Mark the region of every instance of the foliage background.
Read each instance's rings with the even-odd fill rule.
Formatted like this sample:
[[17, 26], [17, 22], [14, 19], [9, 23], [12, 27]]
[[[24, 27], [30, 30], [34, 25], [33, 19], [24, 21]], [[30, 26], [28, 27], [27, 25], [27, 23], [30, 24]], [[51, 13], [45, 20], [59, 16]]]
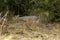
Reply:
[[[3, 14], [5, 14], [7, 10], [9, 10], [8, 18], [9, 17], [16, 15], [24, 16], [29, 15], [35, 15], [41, 17], [42, 20], [50, 21], [54, 21], [59, 22], [60, 20], [60, 0], [0, 0], [0, 12], [2, 12], [2, 16], [1, 17], [5, 15]], [[9, 9], [7, 9], [7, 8], [8, 8]]]

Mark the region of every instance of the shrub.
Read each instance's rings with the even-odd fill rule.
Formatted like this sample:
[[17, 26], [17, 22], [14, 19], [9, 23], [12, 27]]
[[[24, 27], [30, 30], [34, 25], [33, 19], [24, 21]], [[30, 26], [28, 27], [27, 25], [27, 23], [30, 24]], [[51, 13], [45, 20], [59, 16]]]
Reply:
[[[0, 0], [0, 12], [3, 12], [2, 16], [3, 15], [6, 13], [7, 7], [8, 5], [8, 9], [10, 13], [8, 14], [11, 15], [18, 15], [22, 16], [29, 15], [34, 15], [41, 16], [41, 17], [44, 21], [44, 17], [49, 20], [52, 21], [60, 21], [60, 1], [58, 0]], [[50, 14], [48, 16], [45, 14]], [[45, 13], [44, 14], [44, 12], [45, 12]], [[46, 13], [47, 12], [49, 13]]]

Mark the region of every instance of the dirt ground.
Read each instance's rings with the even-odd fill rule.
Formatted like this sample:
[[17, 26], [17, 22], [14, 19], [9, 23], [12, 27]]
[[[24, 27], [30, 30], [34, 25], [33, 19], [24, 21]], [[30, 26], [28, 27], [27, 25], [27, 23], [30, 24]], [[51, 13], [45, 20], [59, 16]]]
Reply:
[[33, 21], [29, 20], [28, 22], [21, 20], [13, 20], [11, 21], [10, 21], [6, 24], [9, 24], [7, 26], [3, 28], [3, 33], [1, 34], [4, 34], [0, 36], [0, 40], [60, 40], [60, 24], [58, 23], [47, 23], [49, 24], [43, 23], [38, 23], [35, 21]]

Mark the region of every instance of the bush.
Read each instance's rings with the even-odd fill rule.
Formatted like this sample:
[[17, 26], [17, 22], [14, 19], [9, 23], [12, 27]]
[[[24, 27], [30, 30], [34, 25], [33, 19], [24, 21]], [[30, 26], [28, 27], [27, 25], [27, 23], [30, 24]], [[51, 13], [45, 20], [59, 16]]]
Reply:
[[[2, 13], [5, 14], [7, 9], [7, 5], [8, 7], [8, 9], [10, 13], [9, 15], [18, 15], [22, 16], [29, 15], [34, 15], [41, 16], [42, 20], [44, 20], [44, 18], [48, 19], [50, 21], [60, 21], [60, 1], [58, 0], [5, 0], [7, 1], [3, 0], [0, 0], [0, 12], [4, 12]], [[46, 15], [49, 14], [48, 16]], [[45, 12], [45, 13], [44, 14], [44, 12]], [[47, 13], [46, 14], [46, 12], [47, 12]]]

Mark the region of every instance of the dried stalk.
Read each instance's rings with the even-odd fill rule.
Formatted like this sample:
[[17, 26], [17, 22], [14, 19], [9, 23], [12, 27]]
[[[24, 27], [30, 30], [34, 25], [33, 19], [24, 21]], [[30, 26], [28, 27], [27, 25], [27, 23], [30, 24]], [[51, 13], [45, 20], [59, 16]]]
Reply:
[[1, 18], [0, 23], [2, 19], [3, 21], [0, 27], [1, 27], [1, 34], [2, 36], [4, 24], [7, 22], [7, 16], [9, 12], [7, 11], [5, 15]]

